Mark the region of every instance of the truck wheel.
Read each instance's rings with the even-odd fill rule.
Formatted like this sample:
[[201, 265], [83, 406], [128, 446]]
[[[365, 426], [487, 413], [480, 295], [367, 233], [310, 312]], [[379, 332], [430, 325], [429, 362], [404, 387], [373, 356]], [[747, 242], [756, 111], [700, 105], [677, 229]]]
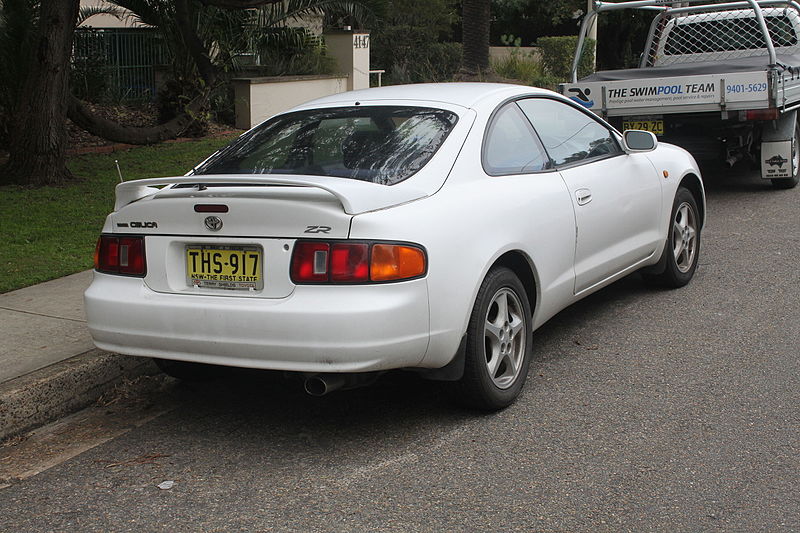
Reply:
[[793, 150], [792, 152], [793, 166], [795, 170], [794, 177], [786, 178], [770, 179], [774, 188], [779, 189], [790, 189], [795, 187], [800, 181], [800, 124], [796, 123], [793, 142]]
[[494, 268], [488, 273], [479, 290], [468, 326], [464, 374], [458, 384], [459, 400], [471, 407], [492, 411], [502, 409], [513, 403], [523, 388], [529, 369], [532, 338], [531, 310], [524, 287], [516, 275], [508, 268]]
[[669, 229], [662, 260], [665, 266], [662, 272], [657, 274], [643, 273], [643, 277], [648, 284], [672, 288], [681, 287], [689, 283], [693, 276], [697, 266], [699, 256], [701, 231], [699, 213], [696, 200], [691, 192], [684, 187], [680, 187], [676, 194], [671, 214]]

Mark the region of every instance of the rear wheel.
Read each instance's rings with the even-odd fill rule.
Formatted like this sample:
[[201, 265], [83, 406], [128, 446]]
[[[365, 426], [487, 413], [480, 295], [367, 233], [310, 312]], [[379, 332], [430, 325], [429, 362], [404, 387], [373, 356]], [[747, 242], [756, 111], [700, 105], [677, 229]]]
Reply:
[[686, 285], [692, 278], [696, 269], [699, 256], [701, 231], [699, 213], [696, 200], [691, 192], [683, 187], [679, 187], [673, 205], [667, 239], [663, 253], [665, 266], [663, 271], [657, 274], [643, 273], [644, 280], [652, 284], [672, 288], [677, 288]]
[[792, 163], [794, 170], [794, 176], [787, 178], [770, 179], [770, 180], [774, 188], [779, 189], [790, 189], [795, 187], [800, 181], [800, 125], [795, 122], [794, 135], [792, 146]]
[[165, 359], [153, 358], [153, 360], [162, 372], [172, 377], [185, 381], [193, 382], [202, 381], [207, 381], [221, 377], [227, 370], [225, 367]]
[[459, 383], [460, 398], [467, 405], [487, 410], [496, 410], [504, 408], [513, 403], [523, 388], [529, 369], [532, 333], [530, 305], [523, 285], [512, 271], [504, 267], [493, 269], [488, 273], [479, 290], [468, 327], [464, 375]]

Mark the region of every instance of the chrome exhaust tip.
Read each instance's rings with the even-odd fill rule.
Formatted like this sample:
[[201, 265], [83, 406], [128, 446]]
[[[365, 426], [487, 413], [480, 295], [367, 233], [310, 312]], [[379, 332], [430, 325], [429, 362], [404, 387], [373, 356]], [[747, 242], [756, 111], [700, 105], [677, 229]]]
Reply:
[[343, 375], [331, 374], [319, 374], [307, 378], [304, 382], [304, 391], [310, 395], [318, 397], [322, 396], [339, 389], [345, 385], [346, 381], [345, 377]]

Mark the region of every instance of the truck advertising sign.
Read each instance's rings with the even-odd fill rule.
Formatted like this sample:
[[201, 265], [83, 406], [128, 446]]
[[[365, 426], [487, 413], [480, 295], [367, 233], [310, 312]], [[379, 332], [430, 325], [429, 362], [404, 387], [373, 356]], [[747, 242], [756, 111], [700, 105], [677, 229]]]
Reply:
[[613, 81], [583, 82], [562, 85], [563, 94], [584, 107], [599, 112], [604, 107], [608, 110], [668, 106], [678, 106], [696, 104], [721, 104], [723, 93], [726, 103], [758, 101], [768, 102], [767, 72], [762, 71], [727, 74], [723, 77], [714, 74], [663, 78], [650, 78]]

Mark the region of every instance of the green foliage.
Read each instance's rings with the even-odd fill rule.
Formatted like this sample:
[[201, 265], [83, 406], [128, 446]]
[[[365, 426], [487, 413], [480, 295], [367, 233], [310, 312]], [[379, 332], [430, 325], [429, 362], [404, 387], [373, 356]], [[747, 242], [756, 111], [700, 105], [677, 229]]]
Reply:
[[[600, 37], [597, 52], [598, 69], [616, 69], [637, 67], [647, 36], [649, 27], [654, 17], [653, 12], [631, 9], [603, 13], [598, 18], [598, 32]], [[611, 35], [615, 38], [604, 38]]]
[[[550, 75], [563, 82], [569, 79], [578, 39], [577, 36], [560, 36], [556, 37], [542, 37], [538, 39], [537, 44], [541, 52], [542, 61], [545, 71]], [[593, 71], [595, 40], [586, 38], [584, 42], [584, 48], [578, 66], [578, 77], [580, 78], [589, 74]]]
[[559, 81], [557, 78], [544, 72], [542, 64], [533, 54], [524, 54], [519, 51], [515, 50], [510, 54], [503, 58], [492, 61], [492, 68], [497, 75], [514, 80], [517, 80], [523, 84], [527, 85], [555, 90]]
[[95, 154], [72, 157], [67, 166], [81, 180], [64, 187], [54, 188], [50, 187], [34, 189], [16, 186], [0, 186], [0, 226], [4, 232], [3, 244], [0, 248], [0, 293], [91, 268], [94, 246], [106, 216], [113, 208], [114, 188], [118, 181], [114, 160], [118, 158], [125, 180], [171, 175], [181, 175], [214, 151], [236, 137], [232, 135], [210, 139], [137, 148], [111, 154]]
[[504, 34], [500, 36], [500, 42], [505, 46], [509, 46], [520, 47], [522, 42], [521, 37], [516, 37], [512, 34]]
[[371, 64], [373, 69], [384, 69], [388, 72], [384, 77], [385, 84], [433, 81], [445, 81], [452, 78], [460, 66], [462, 53], [460, 43], [447, 42], [452, 38], [452, 25], [458, 20], [457, 5], [451, 0], [432, 0], [423, 3], [416, 0], [398, 0], [387, 5], [384, 13], [371, 34]]
[[518, 0], [492, 0], [492, 29], [490, 39], [492, 43], [498, 44], [502, 43], [501, 36], [505, 34], [512, 34], [520, 38], [523, 46], [531, 43], [543, 35], [564, 35], [577, 34], [579, 26], [580, 18], [586, 10], [587, 4], [586, 0], [548, 0], [544, 1]]

